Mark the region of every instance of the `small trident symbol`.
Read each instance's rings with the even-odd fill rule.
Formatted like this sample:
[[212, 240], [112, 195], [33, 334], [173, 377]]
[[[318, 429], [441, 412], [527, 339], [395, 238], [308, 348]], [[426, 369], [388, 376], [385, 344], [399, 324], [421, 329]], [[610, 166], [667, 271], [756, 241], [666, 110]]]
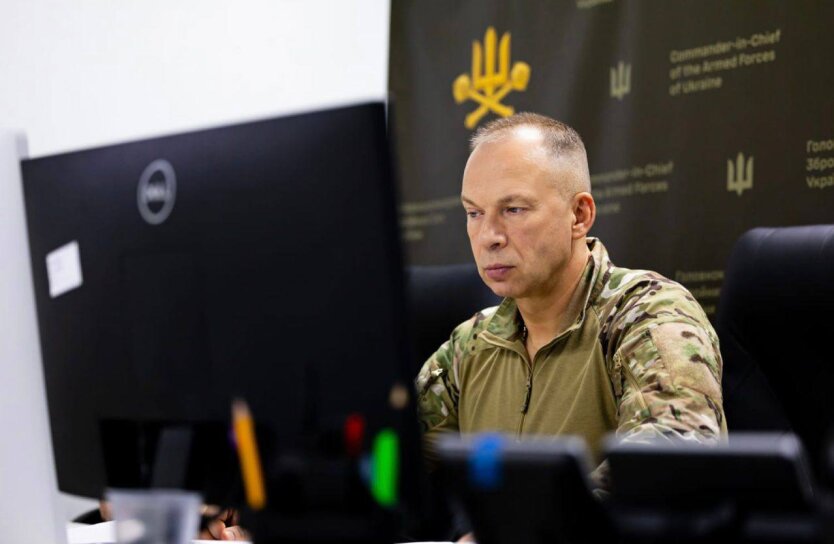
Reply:
[[732, 160], [727, 160], [727, 190], [730, 192], [736, 191], [739, 197], [743, 191], [753, 188], [753, 179], [754, 157], [745, 158], [744, 154], [739, 151], [734, 165]]
[[631, 65], [620, 61], [617, 66], [610, 68], [610, 96], [622, 100], [623, 96], [629, 93], [631, 89]]
[[[496, 33], [494, 27], [489, 27], [485, 33], [483, 53], [481, 44], [475, 39], [472, 46], [472, 75], [464, 74], [457, 77], [453, 84], [453, 95], [457, 104], [470, 99], [481, 105], [466, 116], [465, 126], [472, 130], [490, 110], [503, 118], [514, 114], [514, 108], [501, 103], [502, 99], [513, 90], [524, 91], [527, 87], [530, 77], [530, 66], [523, 62], [515, 62], [510, 71], [510, 32], [505, 32], [500, 40], [498, 56], [496, 53]], [[496, 56], [499, 66], [496, 73]]]

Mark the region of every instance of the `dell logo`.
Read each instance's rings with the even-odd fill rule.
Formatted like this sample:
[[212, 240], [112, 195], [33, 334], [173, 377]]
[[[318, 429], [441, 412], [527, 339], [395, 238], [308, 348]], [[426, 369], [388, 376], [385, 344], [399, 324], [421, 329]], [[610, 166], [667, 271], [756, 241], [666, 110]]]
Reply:
[[137, 190], [137, 202], [140, 214], [145, 221], [152, 225], [158, 225], [164, 222], [170, 214], [174, 206], [176, 195], [176, 176], [172, 165], [164, 159], [159, 159], [150, 163], [143, 172], [140, 178]]

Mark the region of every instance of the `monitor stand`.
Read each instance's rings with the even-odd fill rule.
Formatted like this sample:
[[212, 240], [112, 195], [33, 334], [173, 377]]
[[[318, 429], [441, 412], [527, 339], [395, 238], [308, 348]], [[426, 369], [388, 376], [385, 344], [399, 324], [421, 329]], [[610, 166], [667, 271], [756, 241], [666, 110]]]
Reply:
[[193, 435], [191, 428], [173, 426], [165, 428], [161, 431], [154, 462], [151, 478], [151, 487], [163, 489], [168, 488], [178, 489], [186, 486]]
[[100, 423], [101, 445], [105, 468], [107, 487], [119, 489], [182, 489], [200, 492], [207, 503], [223, 506], [234, 506], [240, 502], [239, 472], [236, 454], [229, 440], [229, 428], [226, 422], [209, 422], [114, 419], [102, 419]]

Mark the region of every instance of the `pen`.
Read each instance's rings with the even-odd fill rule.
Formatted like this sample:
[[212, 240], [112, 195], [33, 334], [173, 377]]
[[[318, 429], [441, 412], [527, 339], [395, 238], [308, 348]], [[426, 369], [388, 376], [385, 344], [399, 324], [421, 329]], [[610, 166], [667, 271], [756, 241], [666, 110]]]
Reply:
[[232, 404], [232, 410], [233, 430], [235, 438], [247, 502], [252, 509], [259, 510], [263, 508], [266, 502], [266, 495], [261, 463], [257, 446], [253, 419], [248, 406], [244, 400], [235, 399]]

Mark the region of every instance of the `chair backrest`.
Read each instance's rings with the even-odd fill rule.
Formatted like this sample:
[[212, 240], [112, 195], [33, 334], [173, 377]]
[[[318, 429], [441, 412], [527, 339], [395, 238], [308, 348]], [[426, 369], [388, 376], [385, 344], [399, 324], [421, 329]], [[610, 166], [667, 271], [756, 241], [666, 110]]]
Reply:
[[501, 299], [497, 296], [483, 283], [474, 264], [460, 265], [412, 266], [407, 268], [407, 285], [410, 308], [411, 336], [414, 347], [415, 363], [420, 365], [449, 338], [454, 327], [471, 317], [479, 310], [499, 304]]
[[822, 470], [823, 448], [834, 419], [834, 254], [834, 225], [780, 228], [758, 228], [748, 231], [737, 241], [729, 260], [718, 310], [717, 324], [724, 360], [724, 400], [729, 430], [792, 430], [802, 439], [818, 473]]

